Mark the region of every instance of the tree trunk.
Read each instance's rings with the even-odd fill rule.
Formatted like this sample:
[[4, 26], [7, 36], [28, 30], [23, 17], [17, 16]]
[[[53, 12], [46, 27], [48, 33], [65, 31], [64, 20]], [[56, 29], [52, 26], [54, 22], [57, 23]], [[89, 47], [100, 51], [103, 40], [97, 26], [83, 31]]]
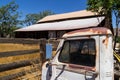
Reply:
[[115, 36], [114, 45], [113, 48], [115, 52], [116, 43], [117, 43], [118, 31], [118, 27], [116, 27], [116, 31]]
[[120, 22], [119, 21], [119, 17], [118, 19], [119, 15], [118, 17], [117, 13], [115, 13], [116, 19], [116, 30], [114, 43], [113, 49], [115, 50], [116, 45], [117, 41], [118, 33], [118, 27]]
[[114, 36], [114, 32], [112, 24], [112, 19], [111, 15], [112, 17], [111, 11], [112, 10], [108, 11], [106, 15], [105, 16], [105, 27], [109, 29], [110, 29]]

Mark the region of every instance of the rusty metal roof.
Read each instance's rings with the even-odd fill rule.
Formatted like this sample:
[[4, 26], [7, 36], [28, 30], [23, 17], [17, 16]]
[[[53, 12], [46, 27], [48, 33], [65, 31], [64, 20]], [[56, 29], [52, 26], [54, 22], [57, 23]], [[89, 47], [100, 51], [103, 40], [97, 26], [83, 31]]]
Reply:
[[52, 21], [64, 19], [77, 18], [83, 17], [87, 17], [90, 16], [88, 17], [93, 16], [99, 15], [97, 13], [85, 10], [81, 10], [83, 11], [69, 12], [71, 13], [58, 14], [47, 16], [44, 18], [39, 20], [37, 23], [43, 22]]
[[82, 28], [95, 27], [99, 25], [104, 19], [106, 17], [102, 16], [101, 17], [97, 17], [87, 18], [81, 19], [69, 20], [56, 22], [46, 23], [37, 24], [26, 27], [16, 30], [17, 31], [46, 31], [61, 30], [73, 30]]
[[112, 33], [109, 29], [102, 27], [99, 27], [95, 28], [90, 28], [77, 30], [69, 32], [63, 35], [64, 38], [69, 37], [79, 36], [90, 35], [103, 34], [112, 34]]

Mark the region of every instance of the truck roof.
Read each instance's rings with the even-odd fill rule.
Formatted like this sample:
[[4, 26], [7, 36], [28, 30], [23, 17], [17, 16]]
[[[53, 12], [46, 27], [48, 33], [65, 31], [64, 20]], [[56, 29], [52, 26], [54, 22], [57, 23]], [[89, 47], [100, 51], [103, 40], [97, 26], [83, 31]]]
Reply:
[[69, 32], [63, 35], [63, 38], [72, 37], [79, 36], [92, 35], [99, 35], [108, 34], [112, 34], [112, 32], [108, 29], [104, 27], [97, 27], [95, 28], [91, 28], [81, 29]]

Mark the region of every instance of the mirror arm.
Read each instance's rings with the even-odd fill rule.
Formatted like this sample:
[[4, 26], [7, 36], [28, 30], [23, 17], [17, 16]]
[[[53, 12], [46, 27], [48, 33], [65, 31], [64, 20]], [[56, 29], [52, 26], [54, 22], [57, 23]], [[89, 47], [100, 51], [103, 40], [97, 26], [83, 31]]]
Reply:
[[89, 73], [92, 77], [94, 80], [98, 75], [98, 73], [96, 72], [89, 71], [85, 71], [85, 80], [87, 80], [87, 73]]
[[64, 64], [54, 64], [56, 63], [53, 64], [49, 61], [46, 65], [46, 67], [51, 66], [60, 66], [58, 65], [67, 66]]

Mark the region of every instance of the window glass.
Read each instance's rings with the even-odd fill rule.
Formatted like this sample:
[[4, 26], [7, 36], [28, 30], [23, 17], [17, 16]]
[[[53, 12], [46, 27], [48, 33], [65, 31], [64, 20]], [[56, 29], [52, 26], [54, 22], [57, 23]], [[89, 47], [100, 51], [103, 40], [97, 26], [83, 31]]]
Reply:
[[62, 62], [68, 63], [81, 65], [86, 66], [94, 67], [95, 65], [95, 57], [96, 59], [95, 54], [96, 56], [95, 52], [96, 54], [95, 45], [95, 40], [93, 39], [82, 39], [80, 40], [69, 40], [65, 41], [61, 52], [59, 57], [59, 61]]
[[69, 48], [70, 50], [69, 45], [69, 41], [66, 41], [64, 44], [64, 45], [61, 52], [60, 61], [63, 62], [69, 62]]

